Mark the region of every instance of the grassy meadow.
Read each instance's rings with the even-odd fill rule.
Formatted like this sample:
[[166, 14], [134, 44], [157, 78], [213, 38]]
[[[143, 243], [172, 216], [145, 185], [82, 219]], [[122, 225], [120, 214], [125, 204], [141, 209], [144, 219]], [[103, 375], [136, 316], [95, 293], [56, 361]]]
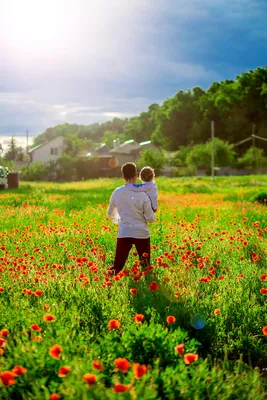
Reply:
[[69, 183], [20, 183], [20, 189], [0, 191], [0, 399], [32, 400], [85, 399], [183, 399], [258, 400], [267, 398], [267, 208], [264, 199], [267, 194], [267, 176], [217, 177], [214, 184], [207, 178], [157, 179], [160, 205], [155, 223], [151, 224], [152, 264], [145, 269], [139, 264], [137, 255], [133, 249], [123, 272], [111, 279], [104, 273], [112, 263], [115, 248], [117, 228], [107, 217], [107, 205], [112, 191], [123, 182], [119, 178]]

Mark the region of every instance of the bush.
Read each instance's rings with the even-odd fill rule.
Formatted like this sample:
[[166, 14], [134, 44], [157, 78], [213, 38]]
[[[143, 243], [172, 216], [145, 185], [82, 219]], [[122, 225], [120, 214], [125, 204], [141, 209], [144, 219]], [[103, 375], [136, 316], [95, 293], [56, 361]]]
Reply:
[[[264, 155], [264, 150], [256, 147], [253, 150], [253, 147], [250, 147], [243, 156], [238, 159], [238, 167], [243, 168], [263, 168], [267, 166], [267, 160], [265, 156]], [[254, 161], [254, 157], [255, 155], [255, 159]]]
[[48, 177], [47, 176], [50, 171], [51, 167], [49, 163], [44, 163], [37, 161], [36, 161], [32, 163], [21, 168], [21, 179], [27, 181], [31, 181], [44, 180]]
[[257, 202], [263, 205], [267, 205], [267, 193], [265, 192], [263, 192], [257, 195], [253, 198], [253, 202]]
[[57, 160], [57, 178], [60, 180], [67, 181], [76, 179], [75, 178], [75, 158], [74, 158], [69, 155], [65, 153], [63, 153]]
[[[189, 169], [194, 170], [201, 168], [205, 168], [210, 170], [211, 166], [211, 159], [212, 145], [211, 141], [207, 142], [207, 143], [194, 146], [188, 154], [186, 158], [186, 163]], [[235, 153], [233, 149], [229, 143], [220, 139], [216, 138], [214, 140], [214, 148], [215, 166], [218, 167], [229, 166], [233, 166]]]
[[180, 148], [175, 154], [171, 161], [171, 165], [177, 167], [185, 167], [186, 165], [186, 159], [188, 154], [192, 151], [193, 147], [191, 146], [181, 146]]
[[156, 176], [157, 175], [159, 175], [163, 167], [168, 164], [168, 159], [164, 156], [160, 150], [156, 150], [151, 148], [141, 152], [141, 156], [137, 163], [137, 166], [139, 169], [147, 165], [155, 169]]

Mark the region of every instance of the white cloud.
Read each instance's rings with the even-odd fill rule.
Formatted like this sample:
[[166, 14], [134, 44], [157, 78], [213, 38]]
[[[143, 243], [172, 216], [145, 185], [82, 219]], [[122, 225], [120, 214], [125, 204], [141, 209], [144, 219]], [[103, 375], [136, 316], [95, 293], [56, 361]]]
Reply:
[[[149, 104], [162, 101], [166, 96], [174, 94], [177, 90], [204, 83], [210, 83], [221, 78], [221, 74], [193, 58], [195, 49], [210, 45], [217, 21], [227, 20], [231, 26], [247, 23], [249, 18], [259, 18], [264, 3], [258, 0], [80, 0], [1, 0], [0, 27], [0, 51], [3, 56], [0, 65], [0, 133], [5, 131], [23, 131], [27, 128], [39, 132], [47, 127], [64, 121], [88, 124], [95, 121], [102, 121], [116, 116], [127, 117], [137, 114], [146, 109]], [[187, 31], [191, 21], [202, 23], [205, 27], [206, 36], [200, 31]]]

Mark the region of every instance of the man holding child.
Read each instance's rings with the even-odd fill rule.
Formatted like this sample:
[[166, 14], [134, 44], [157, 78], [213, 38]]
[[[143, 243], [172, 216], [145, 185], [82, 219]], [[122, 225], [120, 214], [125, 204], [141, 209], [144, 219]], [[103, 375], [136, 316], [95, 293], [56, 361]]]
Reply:
[[110, 269], [116, 274], [121, 271], [125, 264], [132, 246], [134, 244], [138, 253], [140, 261], [144, 259], [143, 253], [146, 253], [146, 261], [150, 263], [150, 234], [148, 226], [148, 222], [154, 222], [156, 217], [155, 213], [157, 209], [157, 187], [154, 178], [154, 172], [152, 168], [148, 167], [144, 167], [140, 173], [140, 177], [145, 183], [140, 185], [136, 185], [138, 176], [135, 163], [127, 163], [122, 166], [121, 170], [125, 185], [118, 188], [111, 195], [108, 211], [109, 218], [119, 226], [114, 264]]

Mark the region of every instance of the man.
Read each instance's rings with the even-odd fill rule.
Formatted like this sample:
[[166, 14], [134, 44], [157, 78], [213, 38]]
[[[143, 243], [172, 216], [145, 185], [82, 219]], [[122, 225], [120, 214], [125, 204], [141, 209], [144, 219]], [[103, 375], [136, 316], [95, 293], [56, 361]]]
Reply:
[[143, 192], [135, 192], [128, 187], [128, 183], [136, 184], [138, 176], [135, 163], [126, 163], [121, 167], [122, 176], [125, 181], [125, 185], [116, 189], [111, 196], [108, 211], [109, 218], [119, 226], [114, 264], [110, 269], [117, 274], [121, 271], [124, 266], [132, 246], [134, 244], [138, 253], [140, 260], [144, 260], [144, 252], [147, 263], [150, 263], [150, 234], [148, 226], [148, 222], [153, 222], [156, 217], [152, 209], [149, 197]]

